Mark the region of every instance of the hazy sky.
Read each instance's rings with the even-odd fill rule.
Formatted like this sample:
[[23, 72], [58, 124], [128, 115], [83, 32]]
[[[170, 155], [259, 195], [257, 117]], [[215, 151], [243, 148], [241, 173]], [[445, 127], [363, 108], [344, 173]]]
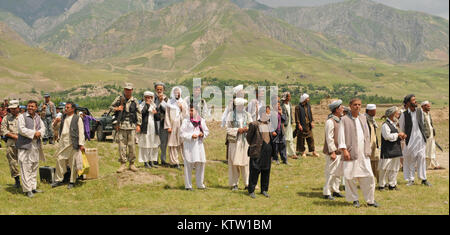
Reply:
[[[443, 17], [444, 18], [449, 19], [449, 4], [448, 0], [372, 0], [395, 8], [403, 10], [408, 10], [419, 11]], [[345, 1], [343, 0], [257, 0], [257, 1], [272, 7], [285, 6], [313, 6], [322, 5], [328, 3]]]

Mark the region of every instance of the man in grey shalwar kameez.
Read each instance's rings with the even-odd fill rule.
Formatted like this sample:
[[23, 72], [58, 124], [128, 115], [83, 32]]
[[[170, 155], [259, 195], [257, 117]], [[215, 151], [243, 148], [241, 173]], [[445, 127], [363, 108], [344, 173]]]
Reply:
[[39, 115], [36, 114], [37, 108], [37, 102], [32, 100], [27, 103], [27, 112], [19, 116], [18, 121], [18, 130], [19, 136], [15, 146], [18, 150], [18, 158], [21, 171], [22, 188], [27, 197], [33, 197], [34, 193], [40, 193], [43, 191], [37, 190], [37, 173], [39, 166], [39, 161], [41, 160], [45, 161], [44, 155], [43, 155], [41, 139], [45, 132], [45, 126]]

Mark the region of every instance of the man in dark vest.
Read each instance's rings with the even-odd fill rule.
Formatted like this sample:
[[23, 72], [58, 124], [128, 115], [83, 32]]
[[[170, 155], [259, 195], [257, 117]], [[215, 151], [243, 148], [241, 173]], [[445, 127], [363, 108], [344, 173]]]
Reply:
[[265, 197], [269, 197], [268, 190], [269, 186], [271, 163], [271, 158], [273, 154], [272, 141], [270, 136], [271, 128], [268, 123], [269, 117], [266, 112], [266, 107], [259, 108], [259, 120], [251, 122], [246, 136], [246, 139], [249, 144], [248, 155], [250, 158], [250, 171], [248, 191], [251, 198], [256, 198], [254, 191], [258, 181], [259, 176], [261, 173], [261, 192]]
[[415, 95], [411, 94], [406, 96], [404, 99], [404, 104], [406, 104], [407, 110], [403, 112], [399, 120], [400, 130], [406, 134], [406, 145], [403, 151], [403, 155], [404, 159], [403, 166], [404, 177], [407, 182], [407, 186], [411, 186], [414, 185], [414, 180], [416, 167], [417, 165], [418, 176], [422, 181], [422, 185], [431, 186], [431, 184], [427, 181], [426, 170], [426, 138], [424, 124], [424, 116], [422, 110], [417, 107], [416, 99]]
[[18, 150], [18, 155], [22, 184], [23, 191], [30, 199], [36, 193], [41, 193], [42, 191], [37, 189], [37, 173], [39, 166], [39, 161], [45, 161], [45, 158], [43, 154], [41, 139], [45, 131], [45, 127], [44, 123], [36, 112], [38, 108], [35, 100], [29, 100], [27, 106], [27, 112], [18, 116], [18, 131], [19, 135], [16, 143], [16, 147]]
[[297, 146], [296, 151], [300, 153], [302, 157], [306, 157], [305, 139], [307, 141], [309, 153], [310, 151], [314, 157], [320, 157], [315, 151], [314, 141], [312, 129], [314, 128], [314, 122], [312, 114], [311, 107], [309, 102], [310, 100], [309, 95], [305, 93], [301, 96], [300, 100], [300, 104], [296, 106], [295, 111], [296, 130], [297, 136]]
[[[157, 82], [159, 83], [155, 83], [155, 87], [156, 95], [154, 99], [154, 102], [156, 106], [157, 114], [155, 114], [155, 120], [158, 126], [157, 131], [157, 135], [159, 135], [160, 141], [160, 150], [161, 152], [160, 157], [161, 165], [163, 166], [167, 166], [166, 157], [168, 138], [169, 135], [167, 129], [164, 129], [165, 116], [166, 108], [165, 104], [166, 105], [168, 101], [168, 97], [164, 94], [165, 88], [165, 84], [161, 82]], [[158, 162], [157, 162], [153, 164], [158, 164]]]
[[75, 114], [75, 104], [72, 102], [67, 102], [65, 108], [65, 113], [62, 118], [60, 127], [59, 132], [60, 137], [58, 142], [59, 148], [56, 155], [57, 157], [56, 170], [55, 181], [52, 185], [52, 187], [56, 187], [61, 185], [65, 174], [67, 170], [67, 165], [71, 169], [70, 182], [68, 186], [69, 189], [73, 188], [77, 178], [77, 170], [76, 163], [77, 159], [76, 155], [79, 154], [79, 150], [84, 152], [85, 139], [84, 132], [84, 127], [82, 118]]
[[390, 108], [385, 111], [386, 122], [381, 126], [381, 159], [379, 163], [379, 184], [378, 189], [383, 191], [387, 184], [390, 190], [397, 190], [397, 178], [398, 172], [400, 168], [400, 158], [402, 157], [401, 140], [406, 138], [406, 134], [402, 132], [399, 132], [396, 126], [398, 109], [398, 108], [394, 106]]
[[138, 101], [132, 95], [133, 89], [133, 85], [129, 83], [126, 83], [124, 89], [124, 93], [116, 98], [111, 105], [110, 108], [112, 111], [116, 112], [117, 122], [116, 129], [118, 137], [119, 149], [119, 155], [120, 153], [119, 161], [121, 165], [117, 171], [117, 173], [123, 173], [126, 169], [126, 163], [129, 162], [129, 169], [134, 172], [138, 171], [134, 164], [136, 158], [135, 149], [136, 142], [135, 139], [136, 132], [139, 133], [142, 120], [142, 116], [140, 111], [138, 107]]

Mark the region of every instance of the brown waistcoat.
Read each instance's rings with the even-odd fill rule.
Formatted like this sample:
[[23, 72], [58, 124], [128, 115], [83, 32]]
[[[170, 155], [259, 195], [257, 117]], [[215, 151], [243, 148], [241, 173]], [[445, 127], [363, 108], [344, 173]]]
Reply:
[[[344, 129], [343, 129], [345, 137], [345, 142], [348, 152], [349, 150], [351, 160], [356, 160], [358, 157], [358, 146], [359, 144], [357, 140], [357, 133], [355, 120], [352, 117], [350, 113], [341, 118], [341, 121], [344, 125]], [[358, 117], [364, 134], [364, 157], [370, 157], [371, 153], [370, 142], [370, 133], [366, 118], [366, 117], [360, 113]]]
[[[336, 154], [338, 155], [342, 154], [341, 153], [338, 147], [338, 139], [340, 126], [338, 122], [332, 117], [330, 118], [333, 122], [334, 126], [334, 136], [333, 134], [334, 143], [337, 149]], [[325, 138], [324, 142], [323, 153], [327, 155], [331, 155], [331, 153], [328, 148], [328, 144], [326, 140], [326, 134], [328, 133], [325, 133]]]

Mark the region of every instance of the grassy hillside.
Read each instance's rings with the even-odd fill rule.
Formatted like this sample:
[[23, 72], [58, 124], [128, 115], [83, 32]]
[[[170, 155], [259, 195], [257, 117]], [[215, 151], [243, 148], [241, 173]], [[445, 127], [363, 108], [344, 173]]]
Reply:
[[38, 96], [39, 91], [63, 90], [65, 88], [72, 87], [87, 83], [101, 83], [126, 79], [126, 76], [116, 73], [112, 73], [91, 68], [77, 63], [57, 55], [46, 52], [41, 49], [32, 48], [23, 43], [18, 35], [0, 22], [0, 80], [1, 82], [0, 97], [8, 96], [13, 97], [29, 98]]

